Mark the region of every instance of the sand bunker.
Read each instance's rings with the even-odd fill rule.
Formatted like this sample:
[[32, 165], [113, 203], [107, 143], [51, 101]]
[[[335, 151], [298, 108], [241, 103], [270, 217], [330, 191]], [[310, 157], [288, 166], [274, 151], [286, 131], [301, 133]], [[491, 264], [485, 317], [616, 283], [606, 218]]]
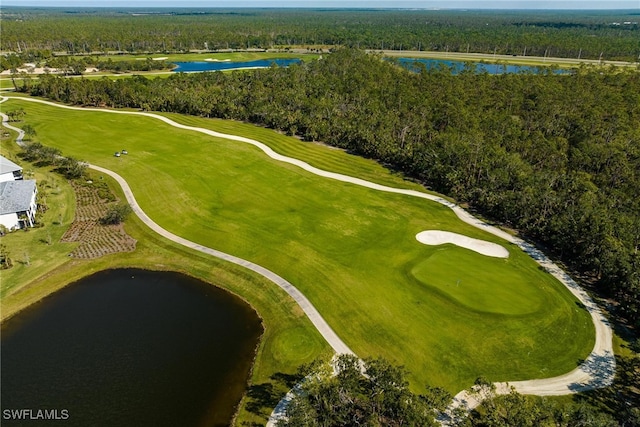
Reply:
[[509, 254], [508, 250], [502, 246], [491, 242], [472, 238], [459, 234], [450, 232], [435, 230], [427, 230], [417, 234], [416, 239], [423, 244], [432, 245], [438, 245], [450, 243], [464, 248], [472, 250], [483, 255], [501, 258], [507, 258]]
[[[156, 58], [151, 58], [152, 60], [156, 61], [165, 60], [169, 58], [167, 57], [158, 57]], [[139, 61], [144, 61], [150, 58], [134, 58]]]
[[222, 60], [218, 59], [206, 58], [205, 61], [212, 62], [228, 62], [232, 61], [230, 59], [226, 59]]

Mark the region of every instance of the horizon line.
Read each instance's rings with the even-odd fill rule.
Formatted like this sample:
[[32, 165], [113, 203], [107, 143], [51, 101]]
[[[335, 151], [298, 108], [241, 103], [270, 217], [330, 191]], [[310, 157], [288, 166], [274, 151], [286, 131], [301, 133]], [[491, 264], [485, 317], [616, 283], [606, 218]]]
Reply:
[[322, 10], [405, 10], [409, 11], [416, 10], [432, 11], [445, 10], [470, 11], [510, 10], [525, 11], [561, 11], [565, 10], [569, 11], [622, 11], [626, 10], [633, 11], [640, 10], [640, 6], [636, 7], [605, 8], [585, 7], [540, 8], [522, 7], [407, 7], [343, 6], [345, 7], [329, 6], [245, 6], [241, 5], [235, 6], [170, 6], [166, 5], [148, 6], [129, 6], [125, 5], [121, 6], [85, 5], [36, 5], [6, 4], [0, 8], [0, 15], [1, 13], [1, 8], [12, 7], [27, 9], [30, 8], [49, 8], [53, 9], [62, 8], [85, 9], [196, 9], [299, 9]]

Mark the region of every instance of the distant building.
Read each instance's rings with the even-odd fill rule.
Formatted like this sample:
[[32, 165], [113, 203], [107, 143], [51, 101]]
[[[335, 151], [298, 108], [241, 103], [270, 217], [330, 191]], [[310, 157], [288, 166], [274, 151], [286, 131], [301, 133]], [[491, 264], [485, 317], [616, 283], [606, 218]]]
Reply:
[[23, 180], [22, 173], [22, 168], [4, 157], [0, 156], [0, 224], [10, 230], [27, 227], [33, 227], [37, 208], [36, 197], [37, 193], [36, 180]]
[[9, 160], [2, 156], [0, 156], [0, 182], [22, 180], [22, 167]]

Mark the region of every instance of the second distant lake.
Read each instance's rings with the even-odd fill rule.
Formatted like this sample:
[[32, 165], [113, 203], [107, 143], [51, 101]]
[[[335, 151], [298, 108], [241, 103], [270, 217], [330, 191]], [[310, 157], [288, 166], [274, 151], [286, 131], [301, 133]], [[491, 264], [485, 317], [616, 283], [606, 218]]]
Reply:
[[[478, 74], [486, 73], [494, 75], [503, 74], [528, 73], [539, 74], [549, 70], [549, 67], [542, 67], [522, 65], [504, 64], [496, 64], [480, 62], [467, 62], [450, 60], [407, 58], [395, 58], [399, 64], [408, 69], [417, 72], [423, 67], [427, 70], [432, 70], [440, 68], [444, 69], [448, 69], [454, 74], [458, 74], [466, 69], [469, 65], [472, 71]], [[556, 69], [551, 71], [554, 74], [563, 74], [570, 73], [570, 70]]]

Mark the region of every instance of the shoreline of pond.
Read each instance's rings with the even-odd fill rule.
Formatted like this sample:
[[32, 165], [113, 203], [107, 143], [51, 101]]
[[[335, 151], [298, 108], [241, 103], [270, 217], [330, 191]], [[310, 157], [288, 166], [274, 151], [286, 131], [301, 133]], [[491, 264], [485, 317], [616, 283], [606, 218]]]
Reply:
[[[248, 301], [231, 291], [216, 285], [210, 281], [192, 275], [184, 271], [168, 270], [158, 270], [141, 267], [118, 267], [93, 271], [88, 271], [79, 279], [71, 281], [53, 290], [9, 317], [2, 320], [1, 324], [3, 331], [3, 341], [10, 335], [17, 332], [5, 333], [8, 329], [13, 327], [12, 322], [24, 323], [29, 321], [22, 319], [25, 315], [29, 317], [38, 316], [49, 306], [59, 304], [55, 299], [66, 293], [74, 293], [74, 288], [85, 285], [86, 281], [97, 275], [115, 273], [126, 271], [134, 271], [153, 275], [172, 276], [204, 286], [213, 294], [223, 295], [225, 299], [233, 299], [237, 305], [241, 306], [245, 313], [251, 313], [254, 317], [253, 321], [257, 326], [258, 333], [256, 334], [250, 351], [245, 358], [248, 362], [243, 365], [247, 368], [241, 382], [236, 384], [241, 390], [229, 413], [228, 422], [232, 422], [238, 415], [242, 402], [247, 396], [253, 372], [266, 330], [264, 321], [257, 311]], [[204, 295], [200, 295], [201, 299], [211, 299]], [[8, 390], [8, 384], [2, 390]], [[232, 361], [237, 362], [235, 355]], [[216, 399], [211, 399], [212, 405]]]

